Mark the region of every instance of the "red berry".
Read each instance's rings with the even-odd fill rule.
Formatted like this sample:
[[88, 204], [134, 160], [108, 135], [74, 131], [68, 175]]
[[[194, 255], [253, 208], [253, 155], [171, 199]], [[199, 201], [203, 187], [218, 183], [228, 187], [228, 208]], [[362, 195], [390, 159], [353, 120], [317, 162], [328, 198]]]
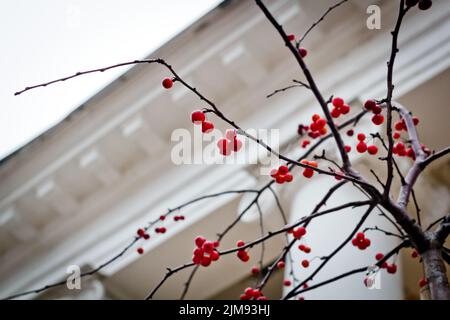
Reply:
[[413, 258], [417, 258], [419, 254], [418, 253], [416, 250], [413, 250], [411, 254], [412, 259]]
[[164, 80], [163, 78], [162, 84], [165, 89], [170, 89], [173, 85], [173, 80], [169, 78], [165, 78]]
[[212, 261], [216, 261], [219, 260], [220, 256], [221, 255], [217, 252], [219, 251], [214, 250], [210, 253], [210, 257]]
[[232, 143], [233, 150], [234, 152], [238, 152], [242, 147], [242, 142], [235, 136], [233, 139], [231, 145]]
[[302, 262], [301, 263], [304, 268], [308, 268], [309, 266], [309, 261], [307, 260], [302, 260]]
[[381, 260], [384, 256], [382, 253], [377, 253], [375, 256], [375, 258], [377, 261]]
[[197, 264], [197, 265], [201, 263], [202, 256], [201, 258], [201, 256], [197, 256], [195, 254], [192, 258], [192, 262], [195, 264]]
[[276, 183], [281, 184], [282, 184], [286, 181], [285, 176], [281, 175], [277, 175], [275, 179], [276, 181]]
[[237, 247], [241, 247], [245, 245], [245, 242], [241, 240], [237, 241], [236, 245]]
[[418, 284], [420, 288], [422, 288], [428, 284], [428, 283], [427, 279], [423, 278], [419, 280]]
[[371, 111], [376, 105], [376, 102], [373, 100], [370, 99], [366, 101], [364, 105], [364, 106], [366, 109]]
[[432, 5], [432, 1], [430, 0], [420, 0], [419, 3], [418, 8], [421, 10], [428, 10]]
[[295, 35], [294, 34], [291, 34], [287, 35], [288, 40], [290, 41], [294, 41], [295, 39]]
[[221, 245], [220, 244], [219, 241], [214, 241], [214, 247], [217, 248]]
[[222, 138], [217, 141], [217, 145], [219, 149], [220, 154], [227, 156], [231, 154], [231, 146], [229, 140]]
[[382, 110], [381, 106], [377, 105], [376, 105], [372, 108], [372, 112], [376, 115], [381, 114]]
[[202, 250], [207, 253], [209, 253], [213, 252], [214, 248], [214, 246], [213, 242], [209, 241], [205, 241], [202, 246]]
[[306, 49], [302, 47], [298, 49], [298, 51], [301, 57], [304, 58], [306, 57], [308, 53], [307, 49]]
[[254, 266], [253, 268], [252, 266], [251, 273], [254, 275], [256, 275], [260, 273], [260, 269], [256, 266]]
[[346, 114], [350, 112], [350, 106], [349, 106], [345, 104], [341, 107], [340, 108], [340, 112], [345, 115]]
[[358, 143], [356, 147], [358, 152], [361, 153], [363, 153], [367, 150], [367, 146], [365, 142], [362, 141]]
[[285, 181], [287, 182], [291, 182], [293, 180], [293, 176], [290, 174], [286, 174], [285, 177]]
[[142, 255], [144, 253], [144, 249], [140, 247], [140, 248], [137, 249], [138, 254]]
[[395, 274], [397, 270], [397, 266], [394, 264], [390, 264], [392, 265], [388, 265], [387, 268], [387, 272], [391, 274]]
[[341, 113], [339, 109], [337, 108], [333, 108], [331, 112], [331, 116], [334, 118], [338, 118], [339, 117]]
[[366, 138], [365, 134], [361, 133], [360, 132], [357, 136], [357, 139], [360, 141], [364, 141]]
[[311, 248], [307, 246], [306, 245], [303, 251], [306, 253], [310, 253], [311, 252]]
[[209, 266], [211, 263], [211, 258], [207, 256], [203, 256], [201, 259], [201, 265], [205, 267]]
[[418, 125], [420, 121], [418, 117], [413, 117], [412, 119], [415, 126], [417, 126]]
[[150, 235], [148, 234], [144, 234], [143, 237], [146, 241], [147, 240], [150, 238]]
[[327, 122], [325, 119], [321, 118], [319, 119], [318, 119], [316, 123], [318, 128], [319, 129], [324, 128], [326, 126]]
[[214, 128], [214, 124], [210, 122], [206, 121], [202, 122], [202, 131], [203, 133], [207, 133], [211, 132]]
[[339, 97], [334, 97], [336, 98], [333, 98], [332, 102], [333, 106], [337, 107], [335, 108], [340, 108], [344, 105], [344, 101], [343, 99]]
[[277, 264], [277, 268], [279, 269], [283, 269], [285, 266], [285, 262], [283, 261], [279, 261]]
[[289, 287], [287, 286], [291, 286], [292, 282], [289, 280], [287, 279], [283, 281], [283, 285]]
[[316, 122], [321, 118], [320, 115], [316, 114], [315, 113], [312, 117], [312, 121], [315, 122]]
[[384, 121], [384, 116], [381, 114], [375, 114], [372, 118], [372, 122], [376, 125], [381, 125]]
[[347, 153], [351, 151], [351, 146], [347, 145], [345, 145], [344, 148]]
[[354, 131], [355, 130], [351, 129], [347, 131], [347, 135], [349, 136], [353, 136], [354, 135]]
[[372, 145], [368, 147], [367, 150], [369, 154], [373, 155], [377, 154], [378, 150], [378, 148], [374, 145]]
[[282, 175], [284, 175], [288, 173], [289, 171], [288, 167], [284, 165], [283, 165], [279, 167], [278, 172]]
[[394, 124], [394, 126], [395, 130], [400, 131], [404, 130], [405, 129], [406, 129], [403, 122], [400, 120], [398, 121]]
[[309, 168], [305, 168], [303, 172], [303, 176], [307, 178], [311, 178], [314, 174], [314, 170]]
[[400, 138], [400, 133], [398, 132], [394, 132], [393, 136], [393, 140], [394, 139], [396, 140]]
[[166, 215], [162, 215], [158, 218], [162, 221], [164, 221], [166, 217], [164, 216]]
[[304, 227], [300, 227], [298, 228], [293, 231], [293, 235], [297, 240], [302, 239], [300, 238], [306, 234], [306, 229]]
[[199, 248], [201, 248], [204, 243], [206, 240], [205, 238], [201, 236], [197, 236], [194, 241], [195, 241], [196, 246]]
[[192, 111], [191, 118], [192, 123], [197, 125], [203, 123], [205, 120], [205, 115], [202, 111], [198, 110], [193, 112]]
[[143, 237], [145, 233], [144, 229], [141, 228], [137, 230], [137, 234], [141, 237]]

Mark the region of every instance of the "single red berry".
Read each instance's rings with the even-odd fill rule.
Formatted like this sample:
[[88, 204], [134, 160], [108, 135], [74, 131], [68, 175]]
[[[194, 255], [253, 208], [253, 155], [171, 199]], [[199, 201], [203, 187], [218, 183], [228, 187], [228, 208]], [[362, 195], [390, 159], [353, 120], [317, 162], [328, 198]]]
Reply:
[[319, 129], [324, 128], [326, 126], [327, 122], [325, 119], [321, 118], [319, 119], [318, 119], [316, 123], [318, 128]]
[[432, 1], [430, 0], [420, 0], [419, 3], [418, 8], [421, 10], [428, 10], [432, 5]]
[[202, 257], [200, 256], [194, 255], [192, 258], [192, 262], [197, 265], [201, 263], [201, 261]]
[[357, 139], [360, 141], [364, 141], [366, 138], [365, 134], [361, 133], [360, 132], [357, 136]]
[[401, 135], [400, 134], [400, 133], [396, 131], [395, 133], [394, 131], [393, 138], [394, 139], [396, 140], [399, 139]]
[[240, 150], [242, 147], [242, 142], [235, 136], [233, 139], [231, 144], [232, 144], [233, 151], [236, 152], [240, 151]]
[[292, 282], [290, 280], [286, 279], [283, 281], [283, 285], [289, 287], [287, 286], [291, 286]]
[[415, 126], [417, 126], [418, 125], [420, 121], [418, 117], [413, 117], [412, 119]]
[[340, 106], [340, 110], [341, 114], [345, 114], [344, 115], [350, 112], [350, 106], [345, 104], [341, 107]]
[[358, 232], [356, 235], [356, 239], [359, 240], [364, 240], [365, 238], [365, 234], [362, 232]]
[[285, 176], [285, 180], [286, 182], [290, 182], [293, 181], [293, 176], [290, 174], [286, 174]]
[[387, 268], [387, 272], [391, 274], [395, 274], [397, 270], [397, 266], [394, 264], [390, 264], [392, 265], [388, 265]]
[[302, 227], [300, 227], [296, 229], [293, 232], [293, 234], [294, 238], [299, 239], [297, 240], [302, 239], [300, 238], [306, 234], [306, 228]]
[[214, 250], [210, 253], [210, 257], [212, 261], [216, 261], [219, 260], [220, 256], [219, 252], [215, 250]]
[[368, 146], [367, 150], [369, 154], [374, 155], [376, 155], [378, 151], [378, 148], [374, 145], [370, 145], [372, 146]]
[[204, 122], [206, 117], [205, 118], [205, 114], [202, 111], [198, 110], [193, 112], [192, 111], [191, 118], [192, 123], [198, 125]]
[[384, 121], [384, 116], [381, 114], [376, 114], [371, 118], [372, 122], [376, 125], [381, 125]]
[[284, 175], [288, 173], [289, 171], [288, 167], [284, 165], [281, 165], [278, 170], [278, 172], [282, 175]]
[[347, 145], [345, 145], [344, 148], [347, 153], [351, 151], [351, 146]]
[[285, 266], [285, 262], [283, 261], [279, 261], [277, 264], [277, 268], [279, 269], [283, 269]]
[[203, 122], [202, 123], [202, 131], [203, 133], [207, 133], [211, 132], [214, 128], [214, 124], [211, 122], [205, 121]]
[[220, 244], [219, 241], [214, 241], [214, 247], [217, 248], [221, 245]]
[[351, 129], [347, 131], [347, 135], [349, 136], [353, 136], [354, 135], [354, 131], [355, 130]]
[[315, 122], [316, 122], [321, 118], [319, 114], [314, 114], [312, 117], [312, 121]]
[[303, 176], [307, 178], [311, 178], [314, 174], [314, 170], [310, 168], [305, 168], [305, 170], [303, 172]]
[[366, 101], [364, 105], [365, 108], [370, 111], [376, 106], [376, 102], [373, 100], [370, 99]]
[[308, 268], [309, 266], [309, 261], [307, 260], [302, 260], [302, 262], [301, 263], [304, 268]]
[[412, 259], [413, 258], [417, 258], [419, 254], [418, 253], [416, 250], [413, 250], [411, 254]]
[[281, 184], [282, 184], [286, 181], [285, 176], [281, 175], [277, 175], [275, 179], [276, 181], [276, 183]]
[[428, 283], [427, 279], [423, 278], [419, 280], [418, 284], [420, 288], [421, 288], [425, 287]]
[[207, 256], [203, 256], [201, 259], [201, 265], [205, 267], [209, 266], [211, 263], [211, 258]]
[[302, 244], [301, 244], [298, 246], [299, 250], [304, 251], [306, 246]]
[[255, 266], [253, 268], [252, 266], [251, 273], [254, 275], [256, 275], [260, 273], [260, 271], [259, 267]]
[[212, 253], [214, 249], [214, 245], [213, 242], [209, 241], [205, 241], [202, 246], [202, 250], [207, 253]]
[[241, 240], [237, 241], [236, 245], [237, 247], [241, 247], [245, 245], [245, 242]]
[[205, 238], [201, 236], [197, 236], [194, 241], [195, 241], [196, 246], [199, 248], [201, 248], [203, 244], [206, 240]]
[[381, 260], [384, 256], [382, 253], [377, 253], [375, 256], [375, 258], [377, 261]]
[[331, 116], [334, 118], [338, 118], [341, 114], [340, 110], [337, 108], [333, 108], [331, 112]]
[[288, 40], [290, 41], [294, 41], [295, 39], [295, 35], [294, 34], [291, 34], [287, 35]]
[[144, 249], [140, 247], [137, 249], [138, 254], [142, 255], [144, 253]]
[[230, 141], [227, 139], [222, 138], [217, 141], [217, 145], [219, 149], [220, 154], [227, 156], [231, 154], [231, 149]]
[[145, 230], [141, 228], [137, 230], [137, 234], [141, 237], [143, 237], [145, 233]]
[[394, 126], [395, 130], [400, 131], [404, 130], [406, 129], [403, 122], [400, 120], [398, 121], [394, 124]]
[[158, 218], [162, 221], [164, 221], [166, 217], [164, 216], [166, 215], [162, 215]]
[[359, 153], [363, 153], [366, 152], [367, 148], [367, 146], [365, 142], [362, 141], [358, 143], [356, 147], [356, 148]]
[[159, 232], [164, 234], [167, 230], [165, 227], [160, 227], [159, 230]]
[[311, 248], [307, 246], [306, 245], [303, 251], [306, 253], [310, 253], [311, 252]]
[[150, 235], [146, 233], [143, 235], [143, 237], [146, 241], [147, 240], [150, 238]]
[[307, 49], [306, 49], [302, 47], [298, 49], [298, 51], [301, 57], [304, 58], [306, 57], [308, 53]]
[[240, 296], [240, 300], [249, 300], [251, 297], [245, 294], [241, 294]]
[[336, 98], [333, 98], [332, 102], [333, 106], [337, 107], [335, 108], [340, 108], [344, 105], [344, 101], [343, 99], [339, 97], [334, 97]]
[[198, 248], [198, 247], [193, 250], [193, 255], [196, 256], [203, 257], [204, 253], [203, 249], [202, 248]]
[[382, 110], [381, 106], [377, 105], [375, 105], [372, 109], [372, 111], [375, 115], [380, 114], [381, 114]]
[[165, 89], [170, 89], [173, 85], [173, 80], [169, 78], [165, 78], [164, 80], [163, 78], [162, 84]]

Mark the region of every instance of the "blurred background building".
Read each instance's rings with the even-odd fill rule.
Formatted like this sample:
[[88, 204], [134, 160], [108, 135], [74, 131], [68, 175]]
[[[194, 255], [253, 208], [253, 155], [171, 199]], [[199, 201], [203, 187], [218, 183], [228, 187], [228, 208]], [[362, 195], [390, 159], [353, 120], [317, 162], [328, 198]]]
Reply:
[[[205, 106], [199, 99], [177, 83], [169, 92], [160, 87], [161, 80], [168, 75], [166, 69], [156, 65], [137, 65], [102, 90], [53, 128], [0, 162], [0, 297], [5, 296], [65, 279], [67, 266], [78, 265], [84, 270], [95, 268], [116, 254], [132, 240], [137, 228], [158, 217], [167, 210], [198, 196], [231, 189], [258, 188], [271, 179], [266, 176], [261, 177], [256, 165], [175, 165], [171, 160], [171, 133], [179, 127], [195, 132], [189, 118], [191, 111]], [[293, 157], [301, 152], [295, 139], [298, 123], [308, 123], [310, 115], [319, 110], [313, 96], [307, 89], [295, 88], [267, 99], [266, 95], [289, 84], [292, 79], [303, 79], [299, 68], [277, 34], [252, 1], [225, 1], [149, 56], [168, 60], [181, 76], [217, 104], [224, 113], [245, 128], [280, 128], [281, 148], [294, 144]], [[397, 1], [349, 1], [338, 9], [314, 30], [304, 44], [309, 52], [306, 60], [325, 96], [335, 94], [344, 97], [357, 112], [366, 98], [383, 97], [386, 89], [386, 68], [390, 47], [390, 31], [397, 15]], [[166, 266], [177, 266], [190, 261], [194, 237], [200, 234], [211, 239], [235, 218], [251, 199], [250, 195], [229, 195], [200, 202], [181, 210], [186, 219], [180, 223], [168, 218], [163, 224], [169, 230], [163, 235], [151, 234], [151, 240], [142, 243], [146, 253], [140, 257], [133, 248], [122, 257], [94, 276], [84, 278], [81, 291], [60, 287], [24, 298], [142, 299], [164, 275]], [[445, 1], [435, 1], [430, 12], [412, 10], [405, 20], [399, 41], [400, 51], [395, 69], [395, 97], [422, 119], [419, 127], [421, 140], [432, 149], [440, 149], [449, 143], [448, 127], [450, 92], [450, 8]], [[395, 260], [401, 268], [396, 275], [381, 274], [381, 290], [367, 290], [363, 284], [363, 275], [357, 275], [305, 294], [306, 298], [342, 299], [419, 298], [417, 282], [422, 276], [421, 264], [410, 258], [410, 250]], [[256, 282], [250, 275], [250, 267], [257, 263], [260, 248], [251, 249], [251, 261], [245, 264], [232, 255], [221, 258], [220, 262], [198, 271], [186, 298], [196, 299], [237, 298], [244, 288]], [[450, 165], [444, 158], [424, 174], [416, 186], [424, 226], [449, 211]], [[316, 177], [307, 185], [296, 170], [294, 183], [276, 189], [290, 220], [306, 215], [335, 179]], [[271, 11], [288, 32], [301, 35], [334, 1], [292, 0], [266, 1]], [[307, 240], [313, 250], [311, 257], [326, 255], [355, 224], [360, 214], [356, 211], [323, 217], [310, 225]], [[314, 279], [313, 283], [371, 263], [376, 252], [385, 252], [396, 245], [396, 238], [369, 233], [373, 245], [364, 252], [349, 246]], [[258, 211], [252, 210], [224, 239], [220, 248], [231, 248], [239, 238], [245, 241], [259, 237]], [[269, 191], [261, 200], [266, 230], [274, 230], [284, 224]], [[155, 298], [178, 298], [190, 271], [178, 273], [162, 287]], [[366, 9], [371, 3], [381, 7], [381, 30], [368, 30]], [[290, 275], [278, 271], [268, 285], [264, 293], [274, 299], [282, 297], [282, 279]], [[286, 239], [276, 236], [266, 245], [265, 264], [272, 262], [278, 255]], [[369, 166], [381, 173], [384, 167], [378, 160], [353, 157], [357, 167], [365, 173]], [[348, 186], [327, 204], [331, 205], [362, 197]], [[375, 213], [366, 226], [390, 226]], [[378, 129], [369, 121], [362, 121], [360, 125], [370, 132]], [[220, 131], [227, 128], [222, 122], [211, 117]], [[309, 272], [298, 267], [296, 277], [301, 278]], [[257, 152], [254, 144], [248, 142], [246, 152]], [[410, 161], [399, 161], [405, 171]], [[298, 263], [299, 253], [295, 251], [294, 258]], [[320, 262], [315, 258], [310, 269]]]

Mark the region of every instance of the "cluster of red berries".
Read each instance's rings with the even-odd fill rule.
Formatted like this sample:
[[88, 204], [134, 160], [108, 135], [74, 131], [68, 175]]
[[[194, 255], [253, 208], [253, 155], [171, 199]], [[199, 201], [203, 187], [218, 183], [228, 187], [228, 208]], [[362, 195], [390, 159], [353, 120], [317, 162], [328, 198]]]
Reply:
[[[404, 119], [399, 119], [401, 120], [396, 121], [394, 125], [395, 130], [400, 131], [407, 131], [407, 128], [406, 123]], [[414, 116], [412, 119], [413, 120], [413, 124], [416, 126], [419, 124], [420, 120], [419, 118]]]
[[356, 147], [356, 148], [359, 153], [363, 153], [367, 151], [368, 153], [372, 155], [376, 155], [378, 151], [378, 148], [374, 145], [367, 146], [367, 145], [365, 142], [366, 138], [365, 134], [361, 133], [357, 135], [357, 138], [359, 142]]
[[[306, 57], [308, 52], [307, 51], [305, 48], [301, 47], [298, 49], [299, 55], [303, 58], [305, 58]], [[289, 34], [287, 37], [290, 42], [295, 41], [295, 35], [293, 34]]]
[[393, 154], [395, 154], [401, 157], [407, 156], [414, 160], [415, 158], [415, 153], [412, 147], [406, 148], [405, 144], [403, 142], [399, 141], [394, 145], [392, 150]]
[[352, 239], [352, 245], [356, 247], [361, 250], [365, 250], [366, 248], [370, 246], [371, 242], [370, 239], [366, 238], [364, 233], [362, 232], [360, 232], [356, 234], [355, 238]]
[[139, 237], [144, 239], [147, 240], [150, 238], [150, 235], [147, 233], [146, 232], [144, 229], [141, 228], [137, 230], [137, 234]]
[[174, 216], [173, 220], [174, 218], [174, 221], [186, 220], [184, 219], [186, 218], [182, 215], [177, 215], [175, 216]]
[[165, 227], [157, 227], [156, 229], [155, 227], [155, 232], [158, 233], [164, 234], [167, 230]]
[[298, 247], [298, 249], [308, 254], [309, 253], [311, 252], [311, 248], [310, 247], [303, 244], [300, 244]]
[[[237, 255], [237, 256], [241, 261], [245, 262], [249, 261], [250, 257], [247, 252], [243, 249], [242, 250], [238, 250]], [[237, 247], [243, 247], [245, 244], [245, 242], [241, 240], [238, 240], [236, 244]]]
[[214, 124], [212, 122], [206, 121], [206, 117], [203, 111], [199, 110], [195, 110], [197, 111], [192, 112], [191, 116], [191, 120], [194, 125], [200, 125], [202, 126], [201, 129], [203, 133], [207, 133], [211, 132], [214, 128]]
[[276, 183], [281, 184], [285, 183], [286, 182], [290, 182], [293, 180], [293, 176], [289, 173], [289, 169], [286, 165], [282, 165], [277, 169], [272, 169], [271, 173], [271, 177], [275, 179]]
[[248, 289], [247, 287], [242, 295], [241, 293], [240, 299], [243, 300], [253, 300], [251, 299], [258, 300], [268, 300], [268, 298], [262, 295], [262, 292], [258, 289], [254, 289], [250, 287], [248, 287]]
[[319, 114], [314, 114], [312, 117], [312, 122], [309, 127], [310, 130], [309, 135], [313, 139], [327, 134], [328, 131], [326, 127], [327, 123], [326, 119], [322, 118]]
[[[311, 178], [314, 174], [314, 170], [311, 168], [304, 168], [303, 173], [302, 173], [304, 177], [309, 178]], [[318, 167], [318, 163], [315, 161], [309, 161], [306, 159], [302, 159], [300, 162], [300, 163], [311, 166], [316, 168]]]
[[335, 97], [332, 101], [333, 108], [331, 112], [331, 116], [334, 118], [338, 118], [339, 116], [347, 114], [350, 110], [350, 106], [346, 104], [345, 103], [343, 99], [339, 97]]
[[162, 82], [162, 86], [166, 89], [168, 89], [172, 88], [174, 80], [170, 78], [164, 78]]
[[307, 231], [305, 227], [297, 227], [299, 228], [291, 229], [287, 232], [291, 234], [295, 239], [300, 240], [305, 234], [306, 236]]
[[[390, 264], [385, 261], [381, 264], [381, 268], [384, 269], [386, 269], [388, 273], [393, 274], [395, 274], [397, 270], [397, 266], [395, 263], [391, 264]], [[384, 258], [384, 255], [382, 253], [378, 253], [375, 255], [375, 259], [378, 261], [379, 261]]]
[[212, 261], [216, 261], [219, 259], [220, 255], [216, 249], [219, 245], [218, 242], [207, 241], [203, 236], [197, 236], [194, 241], [196, 246], [193, 252], [192, 263], [206, 267], [210, 265]]
[[236, 131], [233, 129], [228, 129], [225, 134], [225, 138], [223, 138], [218, 140], [217, 145], [221, 154], [225, 156], [229, 155], [233, 152], [239, 152], [242, 147], [242, 143], [237, 137]]
[[364, 106], [367, 110], [372, 112], [374, 114], [371, 120], [376, 125], [381, 125], [384, 121], [384, 116], [381, 114], [382, 110], [381, 106], [378, 105], [375, 101], [370, 99], [365, 102]]
[[432, 0], [406, 0], [405, 4], [406, 4], [407, 7], [413, 7], [419, 4], [418, 7], [421, 10], [428, 10], [432, 5]]

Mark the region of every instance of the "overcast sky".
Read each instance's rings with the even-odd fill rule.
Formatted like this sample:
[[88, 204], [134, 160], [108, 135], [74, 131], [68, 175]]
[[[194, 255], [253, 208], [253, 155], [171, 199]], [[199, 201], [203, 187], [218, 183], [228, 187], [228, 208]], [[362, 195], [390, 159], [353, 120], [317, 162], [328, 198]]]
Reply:
[[126, 0], [0, 0], [0, 37], [2, 45], [0, 59], [0, 158], [4, 157], [56, 123], [100, 89], [126, 70], [125, 68], [80, 78], [69, 82], [31, 91], [19, 96], [14, 96], [14, 92], [27, 86], [58, 78], [81, 70], [99, 67], [144, 57], [218, 4], [221, 0]]

